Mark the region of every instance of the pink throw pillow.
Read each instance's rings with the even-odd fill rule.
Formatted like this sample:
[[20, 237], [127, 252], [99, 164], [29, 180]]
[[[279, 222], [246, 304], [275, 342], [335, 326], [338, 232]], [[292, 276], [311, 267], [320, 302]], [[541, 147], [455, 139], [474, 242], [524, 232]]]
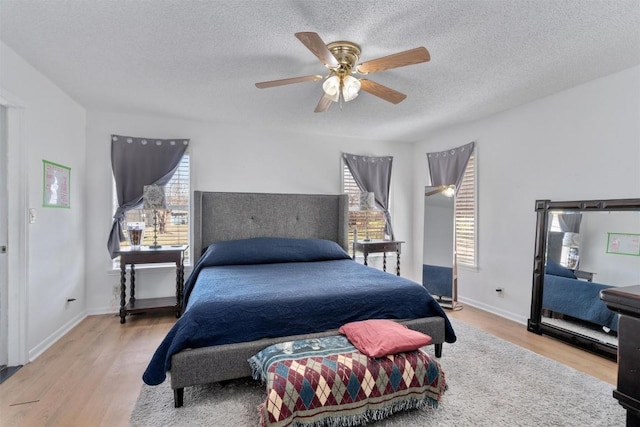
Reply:
[[368, 319], [370, 320], [352, 322], [344, 325], [339, 328], [339, 332], [345, 335], [354, 346], [362, 353], [370, 357], [380, 357], [387, 355], [415, 350], [431, 343], [432, 338], [425, 334], [409, 329], [404, 325], [391, 320], [383, 319]]

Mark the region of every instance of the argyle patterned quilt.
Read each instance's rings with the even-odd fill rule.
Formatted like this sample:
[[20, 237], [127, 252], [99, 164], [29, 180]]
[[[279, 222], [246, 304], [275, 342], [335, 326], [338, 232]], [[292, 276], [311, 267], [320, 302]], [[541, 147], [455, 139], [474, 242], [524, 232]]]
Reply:
[[289, 426], [358, 425], [383, 418], [399, 411], [414, 408], [436, 407], [447, 387], [444, 374], [438, 362], [423, 350], [419, 350], [376, 358], [371, 358], [361, 353], [343, 336], [334, 336], [319, 339], [295, 341], [269, 347], [250, 359], [256, 377], [266, 382], [266, 402], [260, 406], [261, 426]]

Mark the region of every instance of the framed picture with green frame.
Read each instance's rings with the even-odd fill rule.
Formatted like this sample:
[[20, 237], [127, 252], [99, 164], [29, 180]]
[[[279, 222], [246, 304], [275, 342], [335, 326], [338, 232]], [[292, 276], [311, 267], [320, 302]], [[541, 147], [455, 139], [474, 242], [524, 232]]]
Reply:
[[607, 246], [607, 253], [613, 254], [626, 255], [640, 256], [640, 234], [626, 233], [608, 233]]
[[70, 178], [71, 168], [45, 160], [43, 160], [43, 207], [54, 208], [70, 208]]

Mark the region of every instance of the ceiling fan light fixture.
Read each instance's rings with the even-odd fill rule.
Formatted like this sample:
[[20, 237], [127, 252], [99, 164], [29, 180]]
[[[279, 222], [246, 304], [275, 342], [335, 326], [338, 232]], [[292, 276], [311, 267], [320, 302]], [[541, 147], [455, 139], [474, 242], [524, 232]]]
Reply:
[[455, 196], [455, 189], [456, 189], [455, 185], [448, 185], [450, 186], [445, 186], [445, 187], [442, 192], [442, 194], [446, 197], [451, 198]]
[[340, 93], [341, 82], [339, 77], [336, 74], [327, 78], [323, 84], [323, 89], [326, 95], [334, 102], [338, 102]]
[[345, 103], [354, 99], [358, 96], [360, 88], [361, 88], [361, 84], [360, 80], [352, 76], [348, 75], [343, 78], [342, 85], [343, 86], [342, 93]]

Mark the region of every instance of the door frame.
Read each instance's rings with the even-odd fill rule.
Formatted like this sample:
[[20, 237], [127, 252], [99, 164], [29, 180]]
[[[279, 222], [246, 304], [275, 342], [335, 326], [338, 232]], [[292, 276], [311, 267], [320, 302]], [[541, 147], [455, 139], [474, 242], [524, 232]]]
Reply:
[[[7, 150], [6, 147], [6, 108], [0, 104], [0, 182], [2, 185], [0, 187], [0, 245], [7, 245], [7, 226], [8, 228], [7, 213], [8, 210], [6, 198], [6, 168], [7, 164], [6, 155]], [[0, 254], [0, 369], [8, 364], [8, 317], [7, 313], [8, 307], [7, 256], [4, 252]]]
[[22, 130], [21, 126], [25, 105], [21, 100], [0, 87], [0, 105], [6, 107], [6, 124], [7, 128], [6, 141], [7, 209], [7, 270], [8, 292], [8, 366], [22, 365], [28, 362], [27, 339], [28, 273], [28, 229], [27, 225], [28, 199], [28, 165], [27, 158], [28, 148], [26, 138], [22, 138]]

